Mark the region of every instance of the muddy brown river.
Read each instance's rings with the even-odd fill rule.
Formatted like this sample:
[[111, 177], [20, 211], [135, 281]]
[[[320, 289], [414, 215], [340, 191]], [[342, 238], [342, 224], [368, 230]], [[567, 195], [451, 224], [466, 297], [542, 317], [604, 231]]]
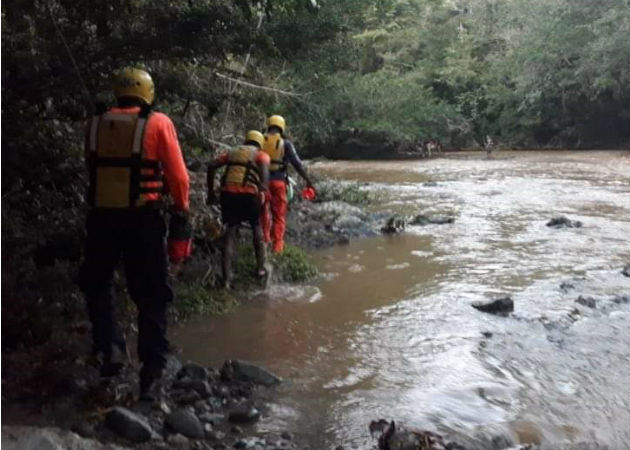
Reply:
[[[173, 329], [172, 338], [183, 349], [185, 358], [218, 367], [226, 359], [242, 359], [263, 365], [286, 379], [272, 402], [270, 413], [251, 431], [288, 430], [295, 432], [297, 441], [316, 448], [372, 449], [375, 445], [368, 432], [369, 421], [380, 418], [393, 419], [405, 425], [442, 432], [473, 448], [499, 449], [518, 443], [597, 443], [613, 449], [630, 448], [630, 306], [614, 296], [630, 295], [630, 279], [621, 274], [622, 267], [630, 261], [630, 155], [627, 151], [565, 152], [502, 152], [487, 160], [486, 154], [454, 154], [432, 160], [385, 162], [319, 162], [309, 169], [344, 180], [366, 182], [363, 188], [375, 194], [374, 210], [411, 215], [423, 213], [454, 216], [455, 224], [409, 227], [400, 235], [362, 239], [311, 254], [324, 275], [310, 286], [274, 286], [265, 294], [256, 294], [227, 316], [193, 321]], [[506, 295], [513, 297], [516, 311], [508, 318], [485, 314], [470, 307], [470, 303]], [[544, 225], [551, 217], [560, 215], [583, 222], [583, 228], [553, 229]], [[575, 302], [580, 295], [596, 299], [596, 309]]]

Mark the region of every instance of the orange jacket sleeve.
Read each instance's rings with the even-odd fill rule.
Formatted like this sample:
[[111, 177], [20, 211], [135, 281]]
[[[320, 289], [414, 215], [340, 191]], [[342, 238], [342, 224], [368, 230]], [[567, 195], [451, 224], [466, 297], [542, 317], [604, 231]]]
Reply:
[[150, 120], [155, 121], [154, 127], [155, 133], [154, 137], [157, 150], [157, 156], [162, 165], [167, 184], [171, 195], [173, 199], [175, 209], [187, 211], [189, 207], [189, 177], [188, 173], [179, 144], [175, 128], [171, 120], [165, 115], [161, 113], [153, 113]]

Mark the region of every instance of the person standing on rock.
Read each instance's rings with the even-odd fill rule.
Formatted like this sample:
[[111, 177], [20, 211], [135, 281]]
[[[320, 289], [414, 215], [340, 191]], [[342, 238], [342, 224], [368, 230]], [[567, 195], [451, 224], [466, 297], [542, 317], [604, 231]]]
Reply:
[[[123, 368], [127, 351], [124, 337], [113, 317], [113, 278], [115, 269], [122, 258], [128, 293], [138, 308], [138, 355], [142, 365], [140, 372], [140, 399], [151, 399], [166, 363], [166, 356], [169, 346], [167, 338], [167, 306], [174, 296], [168, 282], [168, 256], [173, 263], [179, 263], [191, 255], [191, 231], [188, 219], [189, 197], [189, 178], [173, 123], [165, 114], [150, 111], [154, 100], [154, 84], [148, 72], [135, 68], [125, 68], [115, 75], [113, 87], [118, 106], [98, 113], [87, 123], [86, 158], [89, 177], [87, 231], [84, 259], [78, 282], [85, 295], [92, 329], [95, 356], [100, 360], [100, 375], [107, 377], [119, 374]], [[165, 206], [165, 183], [172, 197], [168, 243], [166, 239]]]
[[288, 176], [287, 170], [289, 162], [306, 182], [308, 188], [314, 187], [304, 168], [292, 142], [285, 137], [286, 122], [282, 116], [272, 115], [267, 120], [267, 128], [263, 150], [270, 158], [270, 166], [269, 170], [270, 176], [269, 186], [270, 200], [267, 204], [263, 205], [262, 214], [262, 224], [265, 243], [272, 243], [272, 253], [282, 253], [284, 249], [284, 237], [286, 226], [286, 217], [288, 206], [287, 194]]
[[265, 203], [268, 195], [269, 166], [270, 162], [268, 155], [260, 150], [264, 142], [264, 136], [258, 131], [252, 130], [247, 132], [244, 144], [228, 152], [222, 154], [209, 164], [207, 174], [208, 204], [213, 204], [218, 202], [214, 187], [215, 171], [222, 166], [227, 166], [221, 180], [221, 195], [220, 199], [223, 223], [226, 227], [222, 263], [223, 267], [224, 287], [228, 289], [232, 287], [233, 277], [232, 262], [235, 253], [236, 237], [237, 230], [241, 223], [246, 222], [252, 227], [253, 241], [257, 265], [257, 277], [266, 281], [269, 272], [265, 266], [266, 259], [262, 229], [260, 223], [261, 206]]

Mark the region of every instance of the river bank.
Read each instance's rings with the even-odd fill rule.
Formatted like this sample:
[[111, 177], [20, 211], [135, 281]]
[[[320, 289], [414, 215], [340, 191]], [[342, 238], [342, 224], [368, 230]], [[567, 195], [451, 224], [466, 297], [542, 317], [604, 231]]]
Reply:
[[[146, 422], [152, 424], [158, 434], [162, 433], [166, 413], [163, 409], [137, 404], [137, 369], [131, 356], [131, 365], [122, 377], [110, 381], [98, 379], [96, 364], [89, 358], [90, 326], [83, 309], [82, 296], [74, 284], [82, 247], [82, 227], [78, 211], [72, 210], [59, 217], [59, 223], [66, 221], [66, 230], [53, 228], [41, 234], [42, 240], [32, 251], [38, 258], [33, 266], [25, 264], [31, 257], [31, 249], [22, 250], [23, 260], [17, 261], [20, 277], [3, 279], [3, 298], [8, 291], [23, 296], [44, 297], [44, 303], [37, 303], [37, 310], [63, 310], [61, 316], [42, 314], [37, 336], [30, 331], [35, 324], [25, 317], [24, 323], [35, 340], [25, 340], [17, 324], [8, 319], [17, 320], [21, 315], [12, 315], [14, 308], [5, 309], [3, 339], [3, 392], [2, 405], [6, 435], [22, 436], [12, 444], [21, 449], [30, 434], [13, 426], [59, 427], [66, 430], [74, 430], [83, 436], [124, 445], [129, 444], [106, 428], [105, 413], [117, 405], [133, 407], [135, 412], [146, 416]], [[232, 309], [257, 286], [253, 276], [253, 258], [248, 229], [241, 233], [242, 247], [237, 266], [238, 289], [229, 293], [220, 289], [221, 224], [219, 210], [205, 205], [205, 173], [191, 173], [191, 201], [195, 234], [195, 256], [180, 269], [172, 281], [178, 298], [171, 310], [171, 320], [177, 321], [208, 314], [221, 314]], [[292, 229], [288, 238], [290, 245], [282, 256], [273, 259], [275, 281], [280, 282], [305, 282], [316, 276], [317, 272], [300, 247], [317, 248], [347, 242], [351, 238], [374, 234], [372, 225], [367, 224], [368, 215], [360, 208], [341, 200], [353, 200], [343, 191], [324, 187], [325, 181], [321, 180], [323, 201], [313, 204], [297, 200], [291, 207], [288, 224]], [[197, 413], [213, 414], [214, 427], [208, 438], [209, 445], [216, 447], [233, 445], [241, 440], [244, 447], [250, 445], [239, 426], [228, 420], [235, 406], [246, 399], [253, 405], [260, 401], [253, 393], [255, 383], [230, 385], [221, 375], [218, 368], [207, 368], [207, 382], [212, 395], [204, 399], [206, 406], [166, 397], [168, 408], [176, 411], [186, 406], [196, 408]], [[129, 342], [134, 342], [133, 307], [126, 296], [122, 280], [117, 280], [116, 289], [121, 301], [119, 315]], [[293, 448], [290, 431], [266, 436], [264, 445], [259, 438], [250, 438], [263, 448]], [[177, 437], [168, 439], [173, 433], [164, 431], [161, 440], [146, 445], [179, 446], [186, 444], [185, 439]], [[15, 245], [13, 237], [3, 233], [3, 244]], [[53, 443], [59, 433], [51, 431], [53, 437], [39, 436]], [[74, 438], [70, 437], [64, 442], [70, 446]], [[202, 424], [212, 427], [213, 422], [208, 420]], [[177, 376], [171, 368], [170, 379]], [[363, 227], [355, 227], [358, 219]], [[259, 411], [266, 413], [263, 404]], [[222, 414], [226, 421], [217, 419]]]

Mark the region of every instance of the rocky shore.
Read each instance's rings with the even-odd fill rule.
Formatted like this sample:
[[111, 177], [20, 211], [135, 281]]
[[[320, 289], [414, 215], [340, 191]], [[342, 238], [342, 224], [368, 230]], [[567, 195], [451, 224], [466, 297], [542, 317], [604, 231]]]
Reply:
[[[12, 427], [2, 426], [2, 448], [23, 450], [62, 449], [87, 450], [127, 448], [131, 446], [137, 449], [203, 449], [252, 448], [258, 450], [285, 449], [289, 450], [297, 448], [289, 431], [260, 435], [254, 431], [252, 425], [268, 414], [265, 398], [282, 380], [267, 370], [243, 361], [229, 360], [219, 370], [192, 363], [182, 364], [174, 357], [170, 357], [158, 397], [152, 401], [138, 401], [135, 396], [137, 382], [134, 370], [128, 370], [116, 378], [99, 380], [80, 378], [71, 403], [65, 409], [58, 407], [55, 414], [73, 418], [70, 423], [62, 418], [50, 421], [61, 428]], [[68, 425], [72, 433], [61, 430]]]

